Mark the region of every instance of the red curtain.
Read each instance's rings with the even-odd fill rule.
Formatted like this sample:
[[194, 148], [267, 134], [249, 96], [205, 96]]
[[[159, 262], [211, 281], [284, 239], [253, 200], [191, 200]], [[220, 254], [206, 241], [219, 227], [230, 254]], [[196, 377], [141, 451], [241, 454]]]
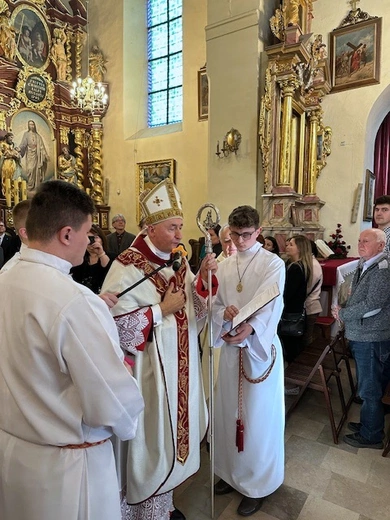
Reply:
[[390, 195], [390, 111], [383, 121], [378, 131], [375, 142], [374, 157], [375, 188], [375, 199], [382, 195]]

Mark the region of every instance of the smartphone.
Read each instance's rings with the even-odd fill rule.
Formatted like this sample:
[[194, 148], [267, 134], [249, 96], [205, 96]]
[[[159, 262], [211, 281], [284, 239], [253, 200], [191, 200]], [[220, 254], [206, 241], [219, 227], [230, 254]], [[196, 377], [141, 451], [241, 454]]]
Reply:
[[89, 243], [92, 244], [95, 242], [95, 238], [97, 237], [94, 236], [90, 236], [88, 237], [89, 239]]

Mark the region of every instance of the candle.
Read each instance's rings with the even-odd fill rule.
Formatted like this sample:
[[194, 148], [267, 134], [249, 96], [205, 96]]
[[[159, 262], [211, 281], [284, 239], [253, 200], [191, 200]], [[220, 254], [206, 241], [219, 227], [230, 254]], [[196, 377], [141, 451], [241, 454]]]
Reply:
[[4, 183], [5, 185], [5, 193], [6, 203], [7, 207], [11, 207], [11, 180], [6, 178]]
[[19, 181], [14, 181], [13, 186], [14, 204], [14, 205], [18, 204], [20, 199], [19, 196]]
[[27, 198], [27, 182], [24, 180], [23, 179], [21, 184], [22, 186], [22, 200], [26, 200]]

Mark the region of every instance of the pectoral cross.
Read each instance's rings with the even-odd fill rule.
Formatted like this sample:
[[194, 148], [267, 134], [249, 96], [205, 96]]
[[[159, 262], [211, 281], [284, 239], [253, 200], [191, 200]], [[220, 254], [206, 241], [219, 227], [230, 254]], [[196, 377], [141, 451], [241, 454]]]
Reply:
[[361, 1], [359, 0], [350, 0], [349, 2], [352, 8], [352, 10], [354, 13], [357, 9], [357, 4]]

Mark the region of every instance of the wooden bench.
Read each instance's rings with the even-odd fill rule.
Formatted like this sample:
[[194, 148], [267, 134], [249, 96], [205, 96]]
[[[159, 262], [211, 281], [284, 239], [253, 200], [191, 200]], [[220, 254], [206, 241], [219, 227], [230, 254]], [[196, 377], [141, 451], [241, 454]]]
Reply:
[[[390, 405], [390, 381], [389, 381], [386, 388], [385, 392], [382, 398], [382, 402], [386, 405]], [[382, 454], [383, 457], [386, 457], [390, 450], [390, 428], [389, 430], [386, 443], [383, 451]]]

